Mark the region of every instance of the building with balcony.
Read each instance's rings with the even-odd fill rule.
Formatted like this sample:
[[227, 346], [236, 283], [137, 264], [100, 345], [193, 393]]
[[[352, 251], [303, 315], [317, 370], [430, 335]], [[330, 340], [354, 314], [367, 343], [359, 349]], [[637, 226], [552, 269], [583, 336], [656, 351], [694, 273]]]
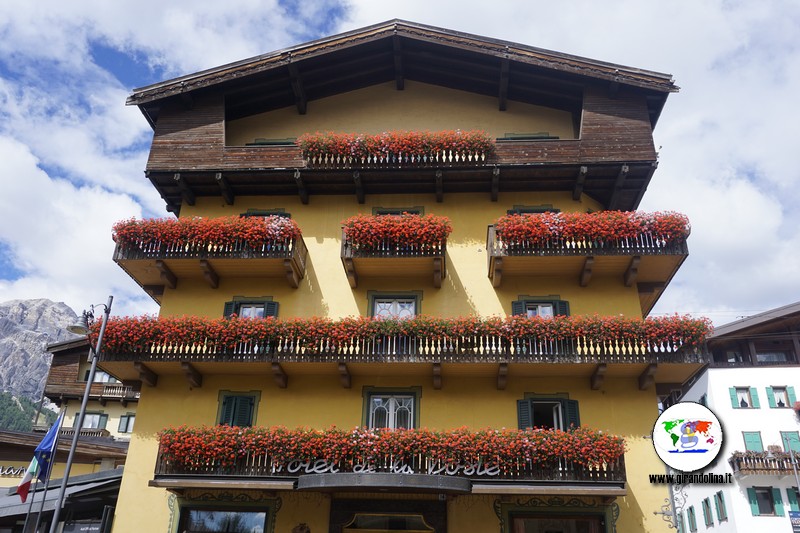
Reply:
[[706, 365], [706, 322], [682, 317], [645, 318], [687, 255], [688, 221], [679, 214], [636, 212], [658, 163], [652, 133], [668, 95], [678, 89], [668, 75], [403, 21], [390, 21], [134, 90], [127, 103], [138, 107], [155, 132], [145, 174], [164, 200], [170, 218], [122, 221], [114, 227], [115, 260], [160, 306], [160, 316], [110, 319], [99, 366], [124, 382], [142, 385], [113, 531], [544, 531], [639, 532], [661, 528], [656, 512], [668, 494], [666, 487], [650, 484], [646, 474], [664, 471], [649, 439], [659, 400]]
[[789, 518], [789, 511], [798, 511], [798, 462], [795, 454], [800, 451], [800, 406], [797, 402], [796, 386], [800, 381], [800, 303], [795, 303], [717, 327], [708, 340], [708, 349], [714, 357], [709, 367], [689, 381], [681, 391], [680, 400], [697, 402], [709, 406], [723, 425], [725, 441], [717, 459], [705, 472], [732, 474], [733, 483], [718, 485], [690, 485], [679, 489], [676, 510], [684, 532], [712, 528], [716, 532], [739, 531], [793, 531]]

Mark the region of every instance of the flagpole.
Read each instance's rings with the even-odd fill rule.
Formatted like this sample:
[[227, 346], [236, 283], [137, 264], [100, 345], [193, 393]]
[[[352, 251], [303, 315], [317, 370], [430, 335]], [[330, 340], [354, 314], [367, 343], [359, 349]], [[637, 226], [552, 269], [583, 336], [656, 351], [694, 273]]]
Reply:
[[[104, 313], [97, 340], [96, 348], [92, 349], [90, 344], [91, 364], [89, 373], [80, 410], [74, 426], [74, 433], [65, 468], [49, 531], [52, 533], [56, 533], [58, 526], [58, 521], [64, 502], [65, 494], [69, 476], [85, 414], [98, 361], [102, 346], [103, 338], [110, 313], [113, 300], [113, 296], [109, 296], [108, 302], [104, 307]], [[84, 311], [84, 318], [93, 316]]]
[[34, 480], [35, 478], [33, 489], [31, 496], [31, 499], [23, 527], [23, 533], [27, 533], [27, 527], [35, 497], [36, 489], [38, 485], [39, 479], [38, 481], [38, 476], [39, 466], [37, 461], [37, 466], [34, 475]]
[[[50, 462], [45, 482], [45, 486], [41, 503], [34, 530], [34, 533], [38, 533], [44, 510], [44, 506], [46, 501], [46, 497], [49, 487], [50, 480], [52, 475], [53, 467], [56, 461], [56, 456], [58, 447], [58, 443], [61, 433], [61, 428], [63, 425], [63, 417], [66, 413], [65, 407], [63, 413], [60, 413], [61, 418], [61, 422], [55, 422], [59, 424], [59, 429], [56, 435], [52, 450], [52, 459]], [[22, 533], [26, 533], [24, 529]]]

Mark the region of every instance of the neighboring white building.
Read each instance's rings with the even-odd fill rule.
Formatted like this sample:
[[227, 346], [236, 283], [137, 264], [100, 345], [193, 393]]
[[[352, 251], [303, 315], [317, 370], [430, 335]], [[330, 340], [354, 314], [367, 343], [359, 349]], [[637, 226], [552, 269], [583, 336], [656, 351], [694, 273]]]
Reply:
[[723, 427], [725, 440], [718, 458], [703, 473], [732, 474], [734, 483], [715, 485], [689, 484], [676, 492], [676, 508], [681, 533], [711, 531], [717, 533], [736, 532], [792, 532], [788, 511], [798, 511], [797, 468], [793, 452], [800, 452], [800, 415], [795, 409], [800, 387], [800, 302], [716, 328], [708, 343], [714, 361], [683, 387], [680, 401], [694, 401], [708, 406], [718, 417]]

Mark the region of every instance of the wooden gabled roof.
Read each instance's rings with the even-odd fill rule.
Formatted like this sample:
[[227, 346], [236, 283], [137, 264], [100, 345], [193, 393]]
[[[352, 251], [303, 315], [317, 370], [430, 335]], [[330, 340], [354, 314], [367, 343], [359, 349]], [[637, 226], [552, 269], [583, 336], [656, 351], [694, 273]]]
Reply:
[[394, 81], [399, 89], [409, 80], [473, 92], [498, 98], [500, 110], [510, 100], [570, 110], [580, 109], [581, 87], [588, 82], [608, 84], [609, 90], [614, 91], [621, 85], [635, 88], [646, 93], [651, 124], [655, 125], [668, 94], [679, 90], [670, 75], [580, 57], [490, 38], [399, 20], [398, 19], [347, 32], [136, 89], [127, 100], [127, 105], [138, 105], [153, 128], [157, 122], [161, 102], [172, 97], [191, 101], [193, 93], [200, 91], [223, 91], [226, 96], [226, 115], [231, 119], [294, 105], [301, 114], [305, 113], [307, 102], [380, 83]]

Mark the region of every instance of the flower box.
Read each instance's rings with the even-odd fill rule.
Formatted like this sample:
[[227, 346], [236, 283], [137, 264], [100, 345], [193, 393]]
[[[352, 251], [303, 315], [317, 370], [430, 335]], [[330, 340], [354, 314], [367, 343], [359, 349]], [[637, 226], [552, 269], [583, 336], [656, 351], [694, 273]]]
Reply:
[[421, 215], [404, 213], [400, 215], [357, 215], [342, 221], [345, 243], [352, 250], [361, 252], [378, 251], [387, 253], [413, 250], [418, 253], [422, 253], [434, 251], [444, 254], [444, 245], [448, 236], [452, 231], [452, 226], [448, 218], [434, 215]]
[[494, 154], [495, 144], [486, 132], [475, 130], [470, 131], [452, 130], [439, 132], [389, 131], [374, 135], [349, 133], [321, 132], [303, 135], [296, 141], [304, 157], [313, 164], [358, 165], [384, 164], [393, 165], [412, 165], [446, 163], [479, 164]]

